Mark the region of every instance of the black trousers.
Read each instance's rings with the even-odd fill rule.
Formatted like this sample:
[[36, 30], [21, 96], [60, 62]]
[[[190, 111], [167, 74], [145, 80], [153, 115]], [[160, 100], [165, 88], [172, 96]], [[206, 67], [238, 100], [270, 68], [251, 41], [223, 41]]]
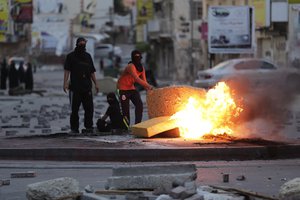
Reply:
[[134, 104], [135, 108], [135, 124], [139, 123], [142, 121], [143, 109], [143, 105], [139, 92], [136, 90], [120, 90], [119, 92], [120, 98], [120, 102], [123, 116], [127, 118], [130, 125], [130, 110], [129, 103], [130, 101]]
[[93, 112], [94, 114], [93, 98], [92, 91], [84, 92], [82, 92], [70, 91], [70, 95], [71, 109], [72, 109], [70, 119], [70, 125], [72, 130], [78, 130], [79, 128], [79, 116], [78, 114], [81, 103], [82, 104], [84, 111], [84, 125], [86, 129], [94, 128], [93, 127]]

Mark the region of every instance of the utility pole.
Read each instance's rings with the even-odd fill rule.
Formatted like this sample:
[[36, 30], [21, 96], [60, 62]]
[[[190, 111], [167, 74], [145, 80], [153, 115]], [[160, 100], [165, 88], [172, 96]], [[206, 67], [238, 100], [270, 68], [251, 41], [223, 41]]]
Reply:
[[111, 24], [112, 24], [111, 29], [112, 45], [112, 50], [111, 55], [108, 55], [112, 57], [110, 58], [113, 66], [115, 66], [114, 57], [115, 57], [114, 52], [116, 40], [116, 32], [115, 27], [114, 16], [114, 12], [115, 8], [114, 7], [110, 7], [109, 10], [109, 16]]
[[193, 10], [194, 12], [193, 7], [193, 0], [191, 0], [189, 1], [190, 11], [190, 19], [191, 29], [190, 31], [191, 35], [190, 35], [191, 37], [190, 42], [191, 40], [190, 49], [190, 71], [191, 79], [190, 79], [193, 83], [194, 79], [194, 60], [193, 55], [194, 51], [193, 44], [194, 33], [193, 32], [194, 28], [193, 21], [194, 15]]
[[8, 27], [7, 32], [10, 37], [13, 37], [14, 33], [14, 22], [11, 16], [10, 12], [13, 6], [12, 1], [10, 0], [8, 0], [8, 11], [9, 9], [8, 18]]

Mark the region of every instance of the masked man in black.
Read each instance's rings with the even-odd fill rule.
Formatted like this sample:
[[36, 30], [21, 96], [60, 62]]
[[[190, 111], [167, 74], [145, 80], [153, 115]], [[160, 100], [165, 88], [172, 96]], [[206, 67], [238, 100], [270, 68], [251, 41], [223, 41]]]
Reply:
[[[72, 112], [71, 111], [70, 121], [71, 133], [79, 133], [79, 116], [78, 114], [81, 103], [83, 105], [84, 113], [84, 125], [86, 129], [82, 132], [89, 133], [93, 133], [93, 115], [94, 111], [92, 89], [92, 83], [93, 81], [97, 93], [99, 90], [96, 80], [95, 71], [96, 71], [90, 54], [86, 52], [86, 44], [87, 40], [85, 38], [79, 37], [76, 42], [76, 46], [75, 50], [67, 55], [66, 60], [64, 66], [64, 84], [63, 88], [65, 92], [70, 91], [70, 96]], [[70, 82], [68, 80], [70, 75]]]

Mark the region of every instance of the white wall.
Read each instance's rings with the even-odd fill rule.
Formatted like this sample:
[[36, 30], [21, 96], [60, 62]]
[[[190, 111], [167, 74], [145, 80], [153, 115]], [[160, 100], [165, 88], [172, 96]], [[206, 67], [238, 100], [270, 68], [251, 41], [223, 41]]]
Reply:
[[109, 10], [110, 7], [113, 8], [113, 0], [96, 0], [97, 3], [96, 8], [95, 14], [92, 16], [91, 21], [92, 24], [95, 24], [95, 32], [99, 33], [99, 32], [101, 28], [105, 23], [105, 22], [110, 21], [110, 17]]

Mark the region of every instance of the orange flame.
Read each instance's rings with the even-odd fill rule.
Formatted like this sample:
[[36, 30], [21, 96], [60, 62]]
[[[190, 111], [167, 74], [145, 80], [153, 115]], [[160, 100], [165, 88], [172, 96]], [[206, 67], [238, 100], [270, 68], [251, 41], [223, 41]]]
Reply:
[[241, 107], [237, 106], [232, 96], [232, 93], [229, 87], [224, 82], [220, 82], [213, 88], [209, 90], [206, 94], [205, 98], [201, 99], [197, 99], [194, 97], [190, 97], [187, 103], [184, 108], [173, 115], [170, 119], [176, 120], [176, 122], [179, 126], [180, 132], [181, 137], [192, 139], [202, 138], [201, 137], [206, 134], [211, 134], [216, 135], [225, 133], [228, 134], [232, 134], [233, 119], [239, 116], [239, 115], [243, 110]]

